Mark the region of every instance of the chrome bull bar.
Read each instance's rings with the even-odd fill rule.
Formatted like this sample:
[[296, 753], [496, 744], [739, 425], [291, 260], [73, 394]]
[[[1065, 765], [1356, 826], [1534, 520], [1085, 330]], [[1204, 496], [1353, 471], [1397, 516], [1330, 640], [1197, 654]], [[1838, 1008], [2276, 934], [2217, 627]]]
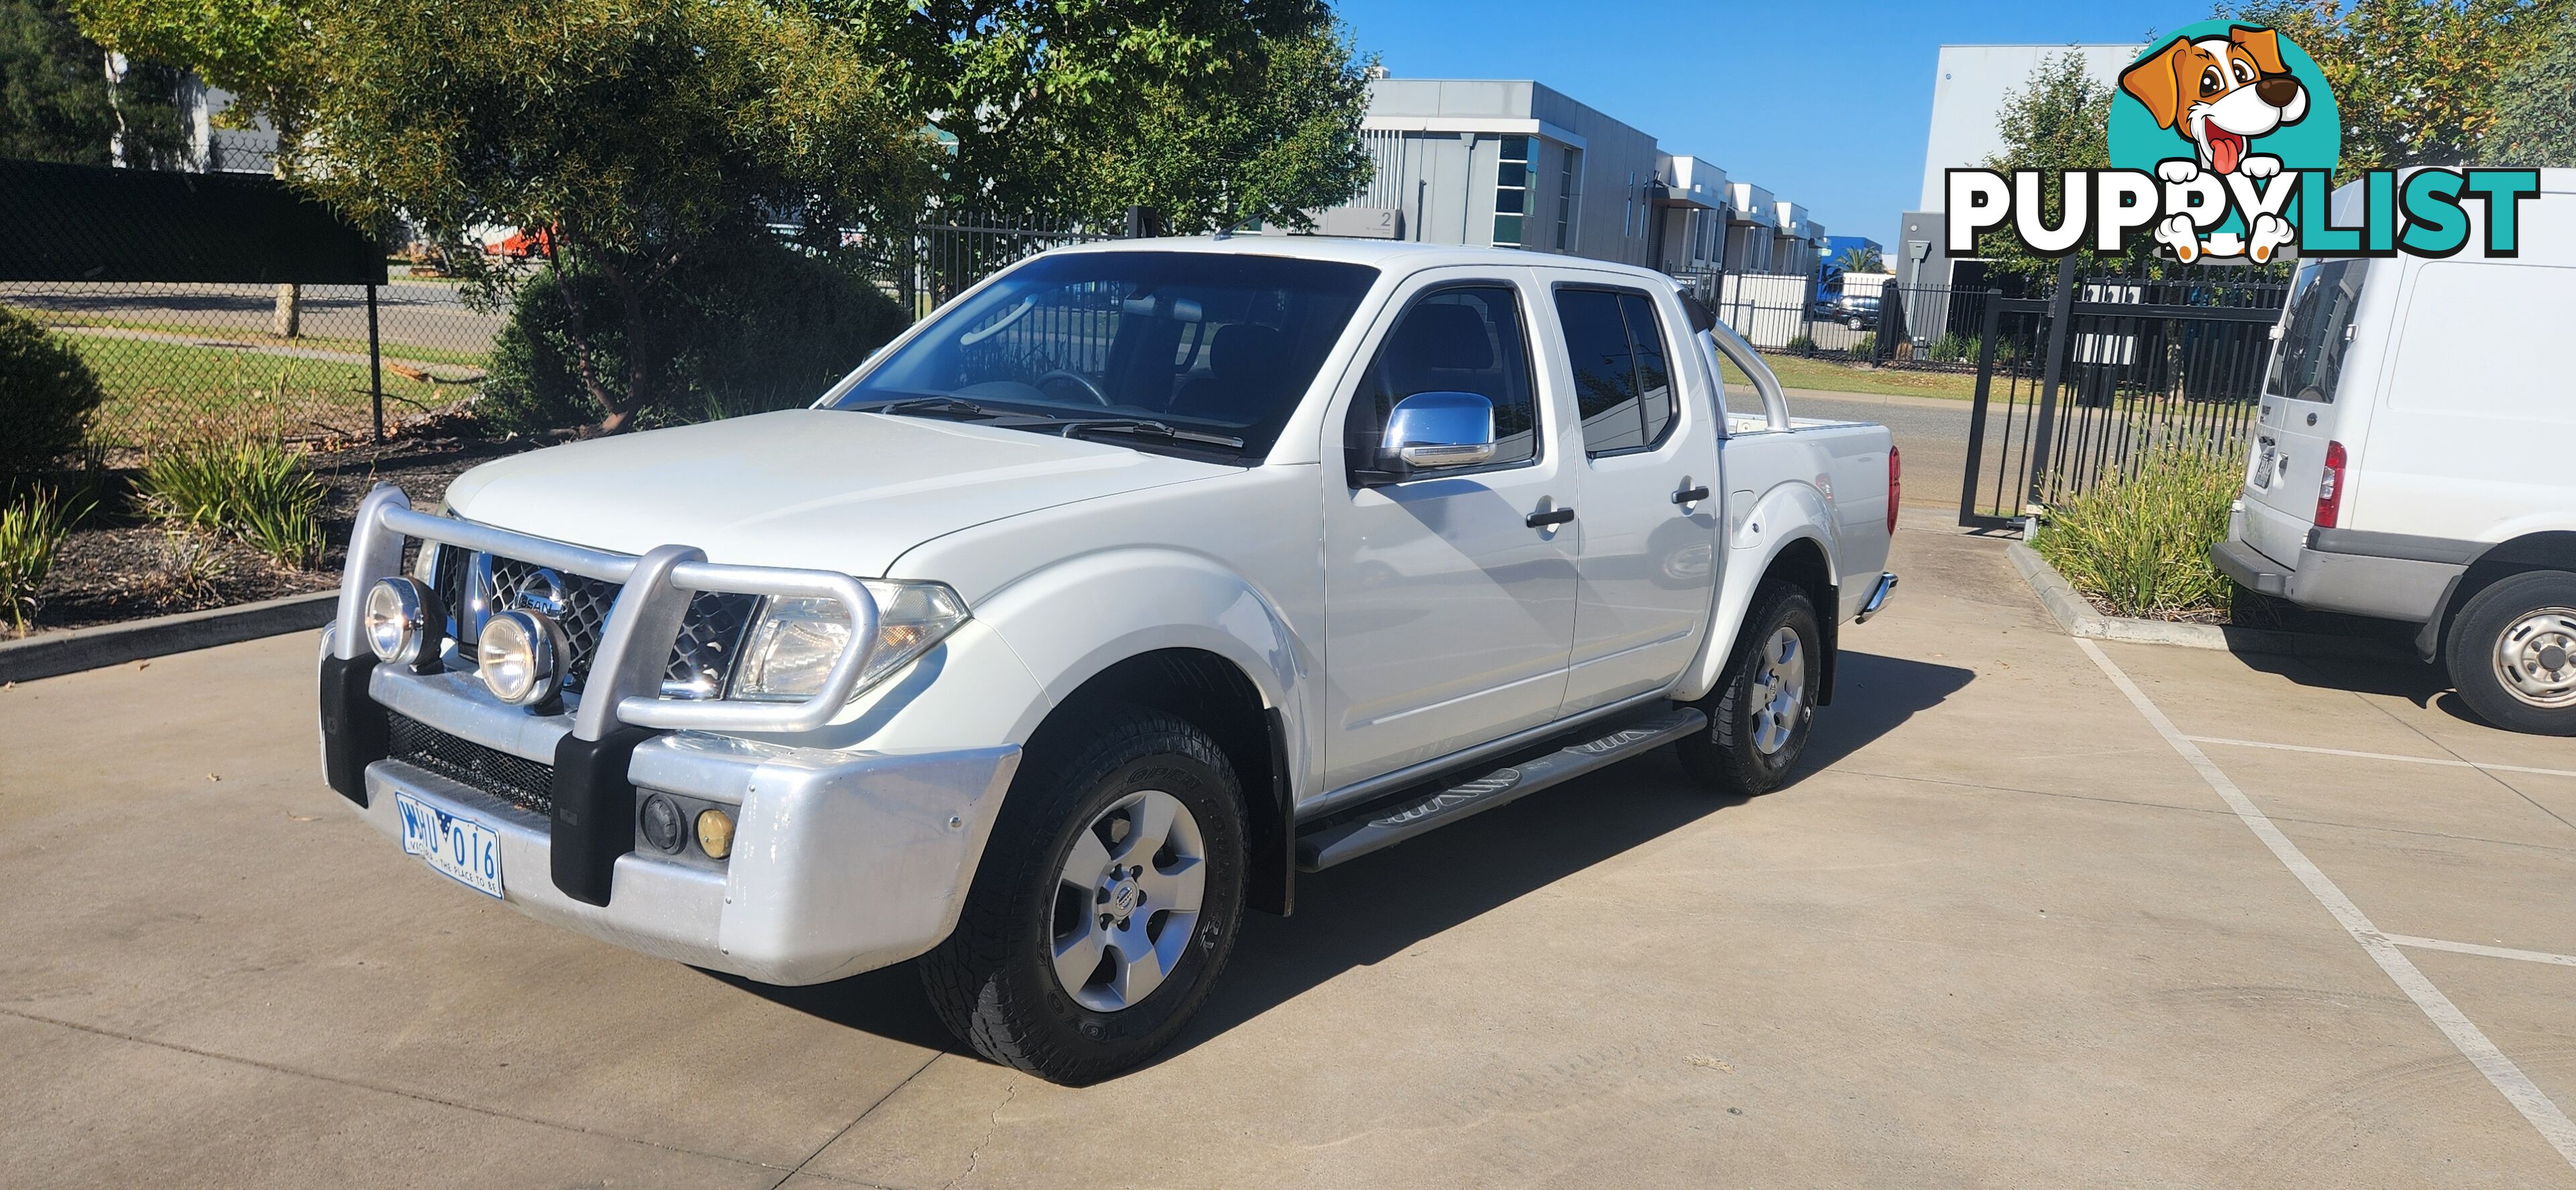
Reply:
[[[394, 485], [379, 485], [362, 500], [355, 517], [335, 620], [333, 655], [350, 662], [366, 655], [364, 620], [367, 591], [377, 580], [400, 575], [403, 545], [409, 538], [503, 556], [620, 585], [573, 719], [572, 735], [583, 740], [600, 741], [622, 725], [658, 729], [793, 733], [822, 728], [849, 703], [877, 638], [880, 610], [868, 589], [852, 576], [819, 570], [710, 563], [697, 548], [665, 544], [639, 556], [596, 550], [412, 509], [407, 496]], [[662, 674], [695, 591], [833, 599], [849, 612], [852, 636], [815, 694], [797, 703], [660, 698]]]

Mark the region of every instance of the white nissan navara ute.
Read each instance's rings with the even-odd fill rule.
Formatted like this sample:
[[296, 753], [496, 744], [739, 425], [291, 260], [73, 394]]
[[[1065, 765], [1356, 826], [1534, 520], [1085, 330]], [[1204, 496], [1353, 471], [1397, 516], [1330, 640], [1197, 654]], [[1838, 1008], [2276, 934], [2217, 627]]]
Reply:
[[[1666, 743], [1711, 790], [1757, 794], [1783, 782], [1834, 685], [1837, 625], [1873, 614], [1888, 596], [1899, 459], [1883, 427], [1792, 420], [1762, 359], [1660, 273], [1503, 250], [1250, 236], [1092, 244], [1032, 256], [956, 298], [802, 409], [562, 445], [478, 466], [429, 507], [381, 486], [359, 508], [336, 620], [323, 636], [319, 691], [324, 774], [368, 822], [442, 874], [531, 915], [624, 947], [773, 984], [813, 984], [916, 958], [936, 1010], [980, 1054], [1060, 1082], [1088, 1082], [1134, 1067], [1172, 1039], [1212, 987], [1246, 910], [1289, 913], [1299, 878]], [[1751, 379], [1760, 410], [1728, 411], [1720, 357]]]

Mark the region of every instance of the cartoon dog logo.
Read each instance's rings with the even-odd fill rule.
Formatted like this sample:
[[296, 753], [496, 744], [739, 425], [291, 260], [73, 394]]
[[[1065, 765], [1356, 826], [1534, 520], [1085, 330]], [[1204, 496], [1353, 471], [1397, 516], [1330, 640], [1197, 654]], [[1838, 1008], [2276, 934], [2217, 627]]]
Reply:
[[2265, 27], [2231, 26], [2223, 37], [2177, 38], [2129, 67], [2119, 78], [2122, 89], [2143, 104], [2161, 128], [2171, 129], [2194, 146], [2197, 166], [2222, 175], [2241, 171], [2260, 180], [2280, 170], [2278, 158], [2250, 152], [2251, 141], [2304, 118], [2310, 105], [2307, 90], [2282, 62], [2277, 32]]

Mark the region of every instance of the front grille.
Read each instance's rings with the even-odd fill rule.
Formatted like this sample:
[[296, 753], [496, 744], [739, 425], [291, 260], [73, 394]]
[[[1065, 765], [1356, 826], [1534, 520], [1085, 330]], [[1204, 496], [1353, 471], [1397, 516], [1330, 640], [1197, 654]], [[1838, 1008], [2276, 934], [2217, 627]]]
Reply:
[[388, 712], [390, 727], [390, 759], [402, 761], [502, 799], [539, 816], [551, 815], [554, 768], [462, 739], [398, 713]]
[[[517, 559], [488, 558], [490, 605], [494, 610], [533, 607], [550, 615], [564, 630], [569, 655], [565, 660], [564, 690], [583, 690], [620, 585], [584, 576], [554, 572]], [[756, 595], [701, 591], [693, 595], [665, 669], [664, 681], [703, 699], [720, 696], [761, 601]], [[469, 584], [476, 579], [475, 554], [442, 545], [434, 562], [434, 581], [439, 598], [451, 611], [451, 631], [460, 660], [472, 661], [476, 655], [461, 618]]]

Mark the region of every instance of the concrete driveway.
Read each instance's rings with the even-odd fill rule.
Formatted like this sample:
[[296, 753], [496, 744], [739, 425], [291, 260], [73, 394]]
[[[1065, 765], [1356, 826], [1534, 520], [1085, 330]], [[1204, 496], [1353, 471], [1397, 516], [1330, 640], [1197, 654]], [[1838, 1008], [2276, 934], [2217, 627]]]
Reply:
[[2413, 666], [2329, 668], [2141, 646], [2083, 646], [2055, 633], [1991, 541], [1957, 535], [1928, 510], [1899, 535], [1905, 585], [1887, 617], [1847, 633], [1844, 682], [1795, 785], [1744, 805], [1695, 793], [1666, 755], [1643, 759], [1306, 881], [1295, 918], [1252, 920], [1210, 1009], [1164, 1061], [1107, 1085], [1068, 1091], [980, 1062], [946, 1041], [903, 968], [802, 991], [749, 987], [540, 927], [431, 873], [359, 824], [314, 775], [308, 639], [273, 640], [0, 689], [0, 1181], [12, 1187], [188, 1182], [207, 1185], [1128, 1186], [2523, 1186], [2576, 1184], [2562, 1105], [2575, 1104], [2576, 742], [2505, 735], [2467, 722]]

